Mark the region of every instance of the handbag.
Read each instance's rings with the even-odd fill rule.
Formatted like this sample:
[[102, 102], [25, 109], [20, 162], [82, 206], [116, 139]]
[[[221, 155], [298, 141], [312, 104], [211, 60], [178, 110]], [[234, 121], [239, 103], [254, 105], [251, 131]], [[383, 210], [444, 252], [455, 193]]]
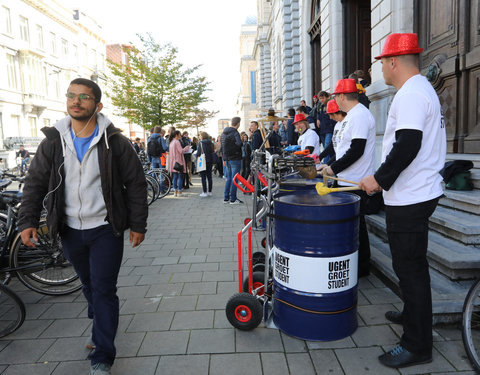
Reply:
[[184, 166], [181, 164], [177, 162], [176, 161], [173, 167], [173, 168], [176, 172], [183, 173], [184, 171]]
[[[203, 147], [200, 156], [197, 157], [196, 166], [196, 170], [197, 172], [201, 172], [206, 170], [206, 158], [204, 153], [203, 152]], [[199, 149], [201, 146], [202, 145], [199, 145]]]

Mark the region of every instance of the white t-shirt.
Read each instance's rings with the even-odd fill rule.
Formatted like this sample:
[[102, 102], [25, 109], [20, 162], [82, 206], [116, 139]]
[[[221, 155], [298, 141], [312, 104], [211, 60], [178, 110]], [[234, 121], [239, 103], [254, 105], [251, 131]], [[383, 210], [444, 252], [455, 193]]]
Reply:
[[321, 151], [320, 146], [320, 142], [319, 138], [317, 134], [314, 130], [310, 129], [308, 129], [299, 137], [298, 141], [298, 145], [302, 146], [301, 147], [301, 151], [308, 147], [312, 147], [314, 148], [314, 152], [312, 153], [319, 155]]
[[408, 79], [396, 94], [391, 105], [387, 120], [382, 149], [382, 163], [390, 152], [395, 141], [395, 131], [402, 129], [412, 129], [422, 131], [422, 140], [421, 147], [416, 157], [407, 168], [402, 171], [390, 189], [383, 192], [384, 200], [387, 205], [396, 206], [403, 206], [427, 201], [441, 196], [443, 192], [441, 184], [442, 178], [439, 172], [444, 166], [446, 154], [446, 136], [445, 125], [438, 97], [434, 89], [424, 76], [418, 74]]
[[[347, 168], [339, 173], [337, 177], [353, 181], [358, 182], [364, 177], [373, 174], [374, 168], [374, 157], [376, 130], [374, 117], [371, 113], [364, 105], [359, 103], [350, 110], [342, 122], [335, 125], [334, 132], [332, 138], [337, 161], [349, 150], [353, 139], [366, 139], [366, 143], [363, 155], [357, 161]], [[352, 184], [341, 182], [341, 185], [348, 186], [355, 186]]]

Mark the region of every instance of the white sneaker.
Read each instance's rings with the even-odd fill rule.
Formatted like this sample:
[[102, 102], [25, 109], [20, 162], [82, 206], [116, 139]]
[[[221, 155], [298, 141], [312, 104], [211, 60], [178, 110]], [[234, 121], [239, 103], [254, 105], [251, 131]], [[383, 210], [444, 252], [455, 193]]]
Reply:
[[212, 194], [213, 193], [209, 192], [208, 191], [207, 196], [212, 196]]
[[199, 197], [203, 197], [201, 198], [206, 197], [208, 196], [208, 194], [204, 192], [200, 194], [199, 193]]
[[232, 202], [231, 200], [230, 205], [236, 205], [243, 204], [244, 202], [238, 199], [236, 199], [236, 200]]

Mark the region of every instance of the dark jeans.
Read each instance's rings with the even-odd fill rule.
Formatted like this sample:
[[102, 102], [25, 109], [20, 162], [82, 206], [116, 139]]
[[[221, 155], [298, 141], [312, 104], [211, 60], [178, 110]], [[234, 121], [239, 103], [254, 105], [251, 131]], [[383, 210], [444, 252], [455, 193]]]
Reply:
[[[325, 134], [321, 134], [319, 138], [320, 138], [320, 141], [323, 147], [323, 149], [326, 149], [331, 142], [333, 134], [331, 133], [327, 133]], [[323, 163], [327, 163], [330, 159], [331, 157], [328, 155], [324, 157], [323, 162]]]
[[420, 354], [432, 352], [432, 302], [430, 284], [429, 265], [426, 257], [428, 244], [428, 220], [437, 206], [439, 198], [413, 205], [399, 206], [385, 206], [387, 230], [388, 238], [392, 255], [392, 262], [394, 270], [398, 278], [404, 304], [403, 311], [403, 326], [404, 332], [401, 339], [401, 345], [411, 352]]
[[116, 291], [117, 280], [123, 255], [123, 235], [119, 237], [114, 236], [112, 228], [110, 224], [87, 230], [78, 230], [67, 227], [61, 234], [62, 245], [65, 256], [72, 264], [83, 285], [83, 292], [88, 304], [88, 318], [93, 319], [92, 338], [97, 348], [89, 356], [92, 364], [100, 363], [113, 364], [116, 353], [114, 342], [119, 320], [119, 301]]
[[365, 219], [365, 205], [368, 195], [364, 191], [358, 190], [349, 192], [361, 197], [360, 198], [359, 232], [358, 269], [359, 276], [368, 274], [369, 270], [371, 252], [370, 248], [368, 232]]
[[241, 166], [241, 160], [227, 160], [225, 164], [224, 173], [226, 180], [224, 194], [224, 201], [230, 200], [230, 202], [235, 202], [237, 199], [237, 189], [236, 185], [232, 182], [235, 175], [240, 172]]
[[222, 157], [219, 157], [217, 162], [216, 164], [217, 170], [219, 174], [220, 177], [223, 177], [224, 175], [223, 164]]
[[212, 191], [212, 185], [213, 187], [212, 178], [212, 167], [213, 167], [212, 163], [207, 162], [206, 165], [206, 170], [204, 171], [199, 172], [201, 177], [202, 183], [202, 188], [204, 193], [206, 193], [207, 191], [207, 180], [208, 182], [208, 192], [213, 192]]

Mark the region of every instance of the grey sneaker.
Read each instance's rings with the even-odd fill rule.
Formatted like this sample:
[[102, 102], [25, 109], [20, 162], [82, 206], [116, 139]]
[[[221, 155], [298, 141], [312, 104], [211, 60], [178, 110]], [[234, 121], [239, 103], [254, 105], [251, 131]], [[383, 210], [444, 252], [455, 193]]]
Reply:
[[234, 200], [236, 201], [232, 201], [231, 200], [230, 205], [236, 205], [243, 204], [244, 202], [238, 199]]
[[99, 363], [92, 365], [90, 369], [90, 375], [111, 375], [111, 366], [107, 364], [103, 363]]
[[90, 335], [87, 339], [85, 345], [86, 348], [90, 350], [92, 350], [96, 348], [96, 346], [94, 342], [93, 341], [92, 334], [90, 334]]

